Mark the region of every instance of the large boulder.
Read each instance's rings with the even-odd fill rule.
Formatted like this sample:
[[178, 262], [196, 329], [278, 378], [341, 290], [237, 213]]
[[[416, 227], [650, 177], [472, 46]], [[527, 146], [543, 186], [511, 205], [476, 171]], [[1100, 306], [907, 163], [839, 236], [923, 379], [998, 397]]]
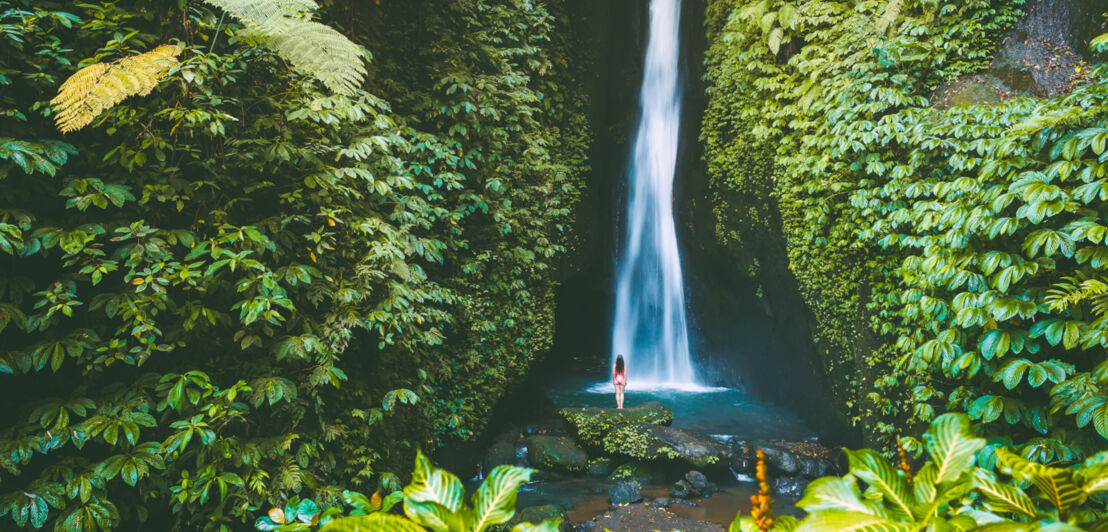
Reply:
[[646, 423], [634, 423], [615, 428], [603, 440], [605, 451], [639, 460], [653, 461], [662, 460], [679, 461], [698, 468], [726, 467], [730, 456], [729, 447], [704, 434], [688, 430]]
[[518, 524], [525, 522], [535, 524], [539, 524], [550, 519], [561, 518], [561, 523], [559, 530], [563, 532], [568, 532], [572, 530], [573, 526], [566, 512], [562, 507], [552, 504], [537, 506], [530, 506], [519, 510], [511, 520], [501, 528], [505, 532], [510, 530]]
[[490, 447], [486, 454], [484, 465], [486, 471], [490, 471], [495, 467], [501, 465], [517, 465], [516, 445], [506, 442], [497, 442]]
[[537, 468], [552, 471], [582, 472], [587, 468], [588, 454], [570, 438], [561, 436], [538, 435], [529, 437], [525, 440], [530, 463]]
[[618, 483], [609, 490], [610, 505], [615, 507], [639, 502], [643, 500], [640, 490], [640, 486], [637, 482], [628, 481]]
[[579, 440], [586, 445], [597, 447], [603, 446], [604, 437], [614, 429], [620, 426], [633, 423], [644, 423], [658, 425], [669, 425], [673, 419], [673, 413], [668, 407], [661, 403], [652, 401], [637, 406], [620, 409], [610, 409], [593, 407], [585, 408], [565, 408], [558, 412], [574, 432]]
[[587, 464], [587, 471], [590, 477], [604, 477], [609, 475], [613, 472], [615, 465], [611, 458], [605, 457], [590, 459]]
[[606, 479], [611, 482], [628, 481], [634, 481], [644, 485], [655, 484], [659, 484], [667, 481], [670, 476], [665, 468], [658, 465], [644, 462], [631, 462], [618, 466]]

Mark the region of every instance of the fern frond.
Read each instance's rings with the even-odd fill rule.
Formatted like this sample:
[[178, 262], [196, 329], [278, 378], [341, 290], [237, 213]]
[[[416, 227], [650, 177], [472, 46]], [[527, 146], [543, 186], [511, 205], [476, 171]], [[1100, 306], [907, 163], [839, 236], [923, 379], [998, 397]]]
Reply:
[[68, 78], [61, 86], [57, 96], [50, 102], [57, 114], [56, 119], [57, 126], [62, 133], [79, 130], [90, 123], [101, 114], [132, 95], [147, 95], [177, 62], [177, 56], [183, 51], [175, 45], [161, 45], [146, 53], [128, 57], [112, 63], [96, 63], [80, 70]]
[[297, 68], [317, 79], [334, 92], [347, 95], [352, 94], [363, 81], [366, 71], [360, 48], [342, 34], [329, 26], [309, 20], [311, 12], [319, 7], [313, 0], [203, 0], [207, 3], [222, 9], [240, 21], [244, 26], [246, 35], [270, 49]]
[[886, 6], [885, 11], [881, 18], [877, 22], [877, 28], [879, 33], [884, 33], [896, 20], [900, 15], [905, 3], [905, 0], [890, 0]]

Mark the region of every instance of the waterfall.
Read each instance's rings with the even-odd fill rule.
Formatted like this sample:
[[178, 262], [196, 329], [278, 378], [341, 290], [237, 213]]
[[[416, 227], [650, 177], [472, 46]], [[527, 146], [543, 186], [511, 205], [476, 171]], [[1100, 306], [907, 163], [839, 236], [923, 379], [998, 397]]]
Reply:
[[617, 285], [611, 357], [622, 354], [627, 362], [630, 388], [696, 388], [697, 381], [690, 355], [683, 278], [673, 211], [673, 188], [676, 168], [681, 106], [679, 67], [679, 46], [680, 0], [651, 0], [649, 29], [644, 76], [640, 96], [640, 118], [631, 156], [624, 240], [617, 267]]

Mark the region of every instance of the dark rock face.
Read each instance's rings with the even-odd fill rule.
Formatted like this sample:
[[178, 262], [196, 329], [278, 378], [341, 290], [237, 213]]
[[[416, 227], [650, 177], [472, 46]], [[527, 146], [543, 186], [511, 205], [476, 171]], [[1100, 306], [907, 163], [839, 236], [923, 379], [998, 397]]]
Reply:
[[1051, 97], [1064, 94], [1085, 81], [1089, 65], [1085, 62], [1092, 59], [1088, 45], [1091, 39], [1105, 30], [1102, 16], [1105, 10], [1102, 0], [1029, 0], [1027, 13], [1004, 39], [987, 72], [959, 79], [938, 89], [931, 100], [940, 108], [969, 105], [993, 105], [1014, 96]]
[[833, 453], [830, 449], [807, 442], [756, 442], [752, 443], [734, 442], [731, 451], [730, 467], [734, 473], [753, 475], [756, 464], [756, 450], [762, 450], [765, 454], [767, 464], [775, 475], [795, 476], [812, 479], [836, 473], [836, 468], [831, 458]]
[[673, 414], [669, 408], [661, 403], [652, 401], [640, 405], [619, 410], [615, 409], [595, 408], [565, 408], [558, 412], [584, 445], [597, 447], [601, 446], [605, 437], [615, 428], [632, 423], [643, 423], [659, 425], [668, 425], [672, 422]]
[[604, 477], [610, 475], [615, 468], [614, 463], [610, 458], [604, 457], [589, 460], [587, 464], [587, 472], [589, 476], [598, 477]]
[[662, 467], [652, 464], [641, 462], [632, 462], [618, 466], [608, 477], [608, 480], [612, 482], [627, 481], [633, 481], [643, 484], [658, 484], [666, 481], [667, 477], [666, 471]]
[[517, 465], [517, 458], [515, 445], [505, 442], [497, 442], [492, 445], [487, 452], [483, 465], [486, 471], [488, 471], [497, 466], [502, 465]]
[[609, 494], [610, 502], [613, 507], [625, 505], [640, 502], [643, 500], [640, 490], [640, 485], [636, 482], [621, 482], [609, 489]]
[[655, 460], [666, 459], [683, 462], [696, 468], [725, 467], [730, 456], [730, 448], [706, 435], [697, 432], [670, 427], [653, 425], [646, 423], [637, 423], [622, 426], [614, 430], [604, 438], [604, 449], [608, 452], [640, 460]]
[[709, 497], [713, 494], [718, 491], [718, 486], [714, 483], [709, 481], [707, 477], [703, 473], [694, 470], [686, 473], [685, 478], [677, 482], [671, 487], [670, 493], [673, 498], [686, 499], [704, 497]]
[[586, 469], [588, 454], [569, 437], [539, 435], [526, 438], [527, 453], [531, 464], [538, 468], [553, 471], [581, 472]]

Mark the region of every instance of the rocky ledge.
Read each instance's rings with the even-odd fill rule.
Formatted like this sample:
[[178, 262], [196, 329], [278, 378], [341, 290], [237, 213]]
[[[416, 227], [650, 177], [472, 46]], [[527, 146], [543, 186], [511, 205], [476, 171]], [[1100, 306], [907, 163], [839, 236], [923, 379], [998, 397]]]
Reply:
[[695, 468], [725, 468], [731, 452], [728, 446], [706, 435], [697, 432], [665, 426], [654, 425], [640, 422], [623, 425], [610, 431], [603, 441], [605, 452], [641, 461], [669, 460], [681, 462]]
[[623, 409], [610, 409], [593, 407], [587, 408], [565, 408], [558, 412], [582, 444], [593, 447], [603, 447], [604, 439], [614, 428], [633, 423], [643, 423], [666, 426], [670, 425], [673, 419], [672, 410], [660, 402], [653, 401], [636, 406]]

